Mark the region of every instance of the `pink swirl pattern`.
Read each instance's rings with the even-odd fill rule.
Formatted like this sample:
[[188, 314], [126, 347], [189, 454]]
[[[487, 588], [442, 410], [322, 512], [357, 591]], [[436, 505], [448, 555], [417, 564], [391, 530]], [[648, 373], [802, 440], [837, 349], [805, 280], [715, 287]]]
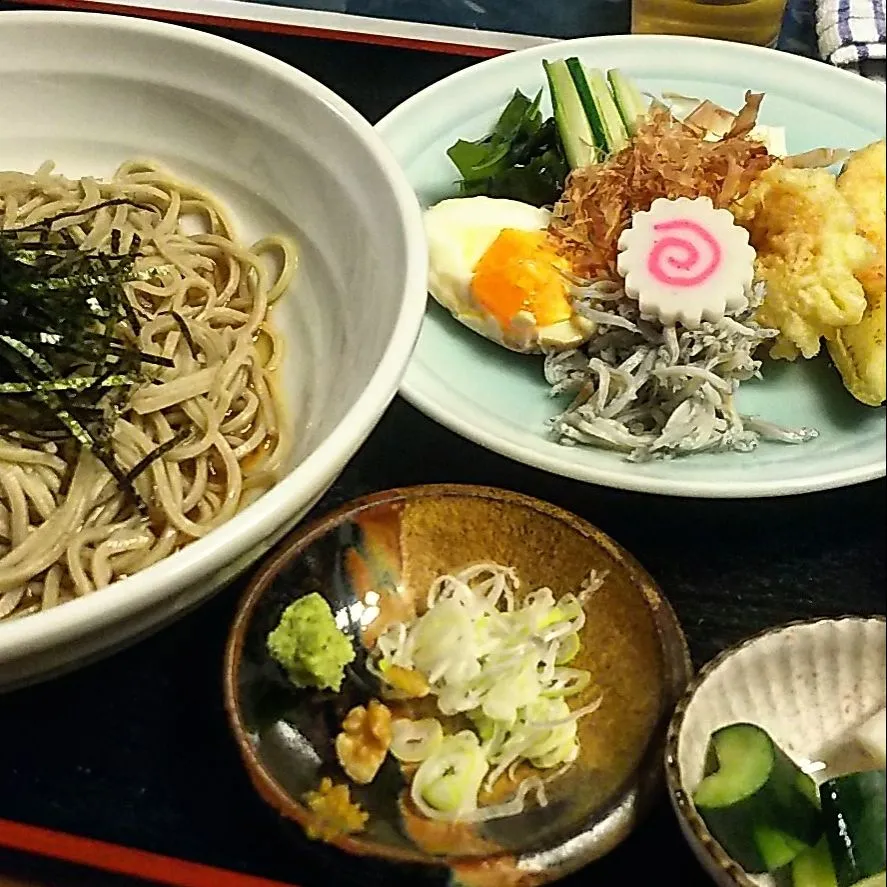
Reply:
[[701, 285], [715, 274], [722, 262], [722, 250], [719, 242], [702, 224], [686, 218], [680, 218], [654, 224], [654, 231], [669, 235], [657, 238], [647, 257], [647, 270], [653, 280], [670, 287], [693, 288]]

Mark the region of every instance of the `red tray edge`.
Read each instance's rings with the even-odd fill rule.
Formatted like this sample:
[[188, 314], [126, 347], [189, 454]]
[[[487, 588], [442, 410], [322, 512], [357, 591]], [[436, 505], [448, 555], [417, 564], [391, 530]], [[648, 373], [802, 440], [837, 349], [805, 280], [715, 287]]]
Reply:
[[143, 851], [81, 836], [74, 835], [0, 818], [0, 846], [11, 849], [118, 874], [132, 876], [172, 887], [298, 887], [291, 884]]

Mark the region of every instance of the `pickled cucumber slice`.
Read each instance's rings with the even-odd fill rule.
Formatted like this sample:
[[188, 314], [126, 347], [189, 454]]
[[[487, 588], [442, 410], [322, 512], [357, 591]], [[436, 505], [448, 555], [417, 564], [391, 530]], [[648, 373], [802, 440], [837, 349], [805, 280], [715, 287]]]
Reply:
[[707, 760], [707, 773], [692, 797], [696, 807], [709, 829], [728, 854], [749, 873], [771, 872], [788, 864], [801, 852], [814, 845], [822, 833], [822, 825], [815, 784], [772, 740], [766, 731], [753, 724], [738, 723], [719, 729], [711, 736]]

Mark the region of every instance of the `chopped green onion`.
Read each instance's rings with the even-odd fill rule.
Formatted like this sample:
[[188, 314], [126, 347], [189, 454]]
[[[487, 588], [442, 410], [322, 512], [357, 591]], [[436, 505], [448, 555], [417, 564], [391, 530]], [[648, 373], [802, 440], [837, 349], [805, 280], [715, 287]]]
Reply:
[[[420, 809], [437, 819], [480, 821], [488, 815], [475, 810], [480, 782], [489, 790], [501, 776], [525, 760], [542, 770], [571, 764], [578, 755], [577, 722], [600, 706], [600, 697], [572, 710], [566, 699], [588, 689], [592, 676], [585, 670], [565, 666], [580, 650], [579, 632], [585, 624], [584, 602], [604, 580], [593, 574], [578, 595], [567, 594], [556, 600], [550, 588], [540, 588], [520, 597], [518, 578], [513, 569], [496, 564], [479, 564], [433, 581], [427, 596], [427, 609], [412, 622], [392, 624], [379, 638], [369, 667], [384, 683], [392, 665], [416, 671], [427, 680], [430, 694], [442, 715], [467, 715], [475, 730], [457, 734], [459, 741], [448, 735], [431, 754], [426, 746], [412, 758], [402, 756], [407, 739], [400, 740], [395, 755], [403, 760], [423, 761], [413, 785], [413, 799]], [[398, 728], [424, 736], [437, 735], [435, 727], [414, 725]]]

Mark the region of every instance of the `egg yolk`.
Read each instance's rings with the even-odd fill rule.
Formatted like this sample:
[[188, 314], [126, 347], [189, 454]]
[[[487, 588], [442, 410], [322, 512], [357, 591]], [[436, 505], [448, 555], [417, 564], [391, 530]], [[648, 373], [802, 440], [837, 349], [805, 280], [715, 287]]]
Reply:
[[570, 271], [569, 263], [553, 251], [546, 238], [545, 232], [503, 229], [475, 266], [471, 286], [472, 293], [477, 302], [505, 328], [520, 311], [532, 312], [537, 326], [545, 326], [569, 319], [572, 313], [565, 280], [558, 270]]

